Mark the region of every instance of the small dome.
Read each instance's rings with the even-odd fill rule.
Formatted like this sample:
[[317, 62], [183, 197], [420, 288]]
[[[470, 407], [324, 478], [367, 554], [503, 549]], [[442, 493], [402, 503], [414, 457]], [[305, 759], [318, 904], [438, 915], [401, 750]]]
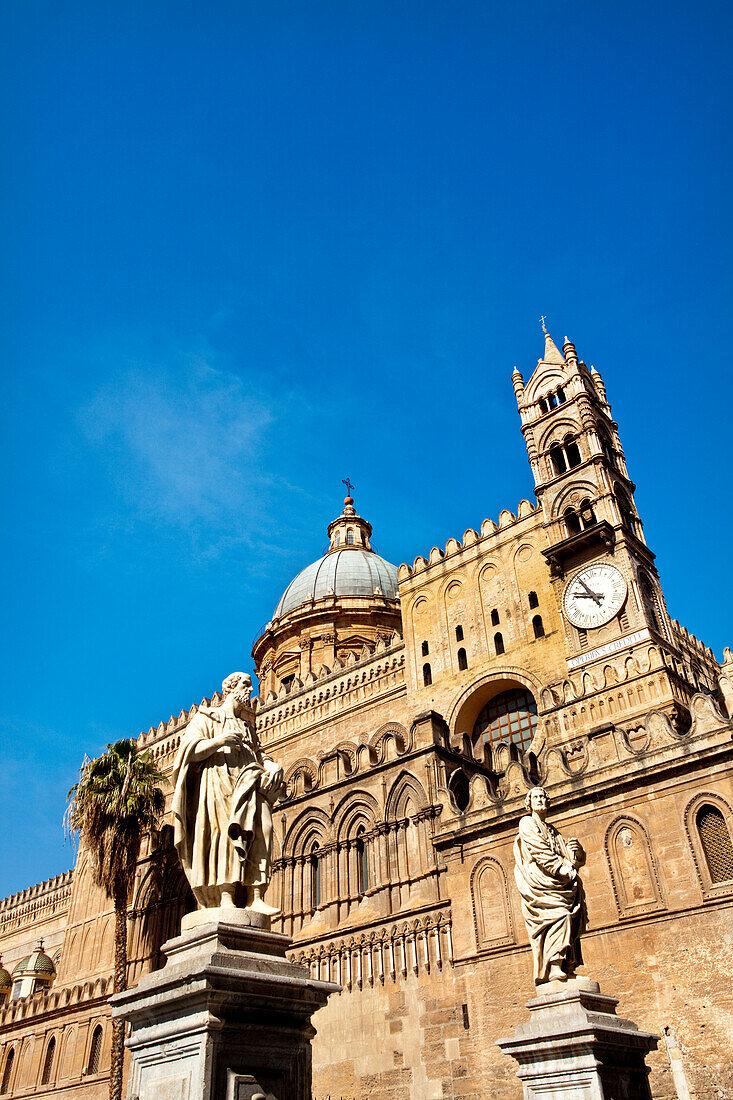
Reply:
[[55, 975], [55, 967], [53, 961], [43, 950], [43, 941], [39, 941], [38, 945], [34, 949], [30, 955], [20, 960], [14, 969], [13, 973], [16, 978], [22, 973], [35, 974], [46, 974]]
[[12, 979], [10, 973], [2, 966], [1, 959], [0, 962], [0, 993], [12, 987]]
[[275, 610], [272, 618], [276, 619], [291, 612], [311, 600], [316, 600], [330, 596], [360, 596], [364, 597], [381, 596], [393, 600], [398, 598], [397, 568], [371, 550], [352, 546], [331, 550], [323, 557], [300, 572], [286, 589]]

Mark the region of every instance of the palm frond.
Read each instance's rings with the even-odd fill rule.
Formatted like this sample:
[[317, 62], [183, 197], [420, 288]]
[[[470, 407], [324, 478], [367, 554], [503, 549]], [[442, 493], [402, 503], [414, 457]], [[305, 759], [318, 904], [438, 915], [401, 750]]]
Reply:
[[142, 838], [147, 831], [156, 827], [165, 806], [165, 796], [158, 784], [166, 781], [165, 777], [156, 767], [147, 750], [140, 752], [134, 740], [124, 739], [108, 745], [105, 752], [92, 761], [85, 758], [78, 781], [70, 791], [65, 820], [68, 829], [79, 836], [81, 842], [90, 854], [94, 880], [113, 898], [127, 897], [133, 881]]

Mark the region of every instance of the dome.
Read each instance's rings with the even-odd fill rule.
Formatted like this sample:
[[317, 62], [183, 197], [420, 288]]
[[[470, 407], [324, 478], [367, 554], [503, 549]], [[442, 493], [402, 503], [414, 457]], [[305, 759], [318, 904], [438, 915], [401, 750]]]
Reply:
[[39, 943], [30, 955], [20, 960], [14, 969], [14, 975], [19, 975], [23, 972], [28, 973], [55, 975], [55, 967], [53, 961], [43, 950], [43, 942], [39, 940]]
[[10, 973], [2, 966], [1, 959], [0, 962], [0, 994], [4, 991], [10, 989], [12, 985], [12, 981]]
[[324, 556], [301, 571], [286, 589], [275, 610], [272, 618], [276, 619], [293, 611], [307, 602], [333, 596], [344, 596], [369, 597], [381, 595], [390, 600], [398, 599], [397, 568], [370, 549], [352, 546], [347, 546], [331, 550]]

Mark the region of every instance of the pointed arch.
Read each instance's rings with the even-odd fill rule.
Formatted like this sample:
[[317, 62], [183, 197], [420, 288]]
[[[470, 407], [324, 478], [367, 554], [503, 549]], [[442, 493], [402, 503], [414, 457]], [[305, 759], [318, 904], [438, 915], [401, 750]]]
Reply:
[[664, 908], [664, 902], [657, 865], [649, 837], [645, 827], [639, 819], [626, 813], [614, 819], [605, 833], [604, 846], [619, 918], [626, 918]]
[[13, 1069], [16, 1056], [16, 1048], [13, 1044], [6, 1052], [2, 1072], [2, 1077], [0, 1080], [0, 1095], [5, 1095], [9, 1093], [13, 1082]]
[[335, 809], [333, 817], [333, 831], [336, 841], [340, 843], [347, 839], [353, 839], [360, 824], [368, 831], [373, 829], [381, 817], [380, 807], [376, 799], [369, 793], [363, 790], [356, 790], [348, 793]]
[[333, 832], [330, 817], [319, 807], [311, 806], [304, 810], [291, 825], [283, 842], [283, 857], [288, 858], [305, 853], [306, 848], [314, 839], [318, 840], [322, 847], [333, 842]]
[[405, 808], [411, 799], [414, 803], [418, 811], [428, 807], [428, 800], [422, 785], [416, 777], [407, 771], [402, 771], [394, 782], [387, 799], [385, 810], [385, 820], [394, 821], [406, 816]]
[[499, 947], [515, 942], [513, 919], [509, 897], [507, 878], [503, 867], [499, 860], [491, 856], [486, 856], [478, 861], [472, 872], [470, 881], [476, 943], [478, 951]]
[[719, 794], [705, 791], [695, 796], [686, 807], [684, 817], [685, 827], [692, 852], [704, 900], [733, 895], [733, 810], [729, 802]]

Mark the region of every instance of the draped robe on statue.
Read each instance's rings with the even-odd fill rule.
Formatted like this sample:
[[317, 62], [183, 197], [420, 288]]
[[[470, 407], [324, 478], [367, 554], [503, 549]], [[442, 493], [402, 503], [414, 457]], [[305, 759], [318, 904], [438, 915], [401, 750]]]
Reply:
[[571, 973], [582, 961], [580, 937], [586, 926], [586, 912], [583, 888], [572, 861], [572, 856], [563, 837], [553, 826], [532, 816], [521, 818], [514, 847], [515, 865], [515, 879], [521, 898], [522, 910], [533, 950], [535, 983], [547, 982], [551, 961], [561, 962], [566, 972]]
[[[185, 872], [198, 903], [204, 908], [219, 905], [221, 885], [243, 883], [249, 886], [266, 886], [268, 882], [272, 839], [272, 813], [270, 800], [259, 788], [266, 760], [252, 731], [242, 719], [223, 714], [221, 708], [200, 708], [185, 730], [174, 766], [175, 791], [173, 800], [174, 840]], [[192, 760], [193, 752], [203, 741], [231, 732], [237, 732], [238, 742], [215, 751], [203, 760]]]

